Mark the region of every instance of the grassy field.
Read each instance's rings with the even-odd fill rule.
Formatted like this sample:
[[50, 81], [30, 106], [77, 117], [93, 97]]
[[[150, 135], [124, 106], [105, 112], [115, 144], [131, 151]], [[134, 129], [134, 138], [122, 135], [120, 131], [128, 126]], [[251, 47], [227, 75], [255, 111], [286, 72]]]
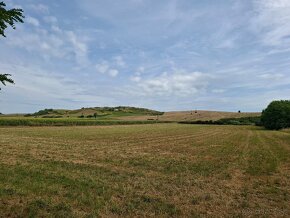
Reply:
[[[259, 116], [262, 114], [258, 112], [249, 113], [245, 112], [240, 113], [236, 112], [211, 111], [208, 111], [198, 110], [196, 111], [182, 111], [170, 112], [166, 112], [162, 115], [158, 115], [158, 120], [163, 121], [192, 121], [203, 120], [201, 121], [209, 120], [213, 120], [215, 121], [220, 119], [229, 118], [253, 117]], [[131, 116], [124, 116], [117, 118], [120, 120], [140, 120], [157, 119], [157, 116], [145, 115], [141, 116], [139, 115], [135, 116], [133, 115]]]
[[169, 121], [146, 120], [139, 120], [141, 121], [135, 120], [110, 120], [81, 118], [43, 118], [11, 117], [0, 117], [0, 126], [88, 126], [109, 125], [123, 125], [144, 124], [161, 123], [165, 123]]
[[193, 217], [205, 216], [268, 217], [290, 217], [290, 163], [289, 159], [290, 139], [290, 131], [268, 131], [252, 126], [221, 126], [166, 124], [149, 124], [145, 125], [116, 126], [52, 127], [0, 127], [0, 216], [5, 217], [57, 217], [122, 217], [126, 216]]

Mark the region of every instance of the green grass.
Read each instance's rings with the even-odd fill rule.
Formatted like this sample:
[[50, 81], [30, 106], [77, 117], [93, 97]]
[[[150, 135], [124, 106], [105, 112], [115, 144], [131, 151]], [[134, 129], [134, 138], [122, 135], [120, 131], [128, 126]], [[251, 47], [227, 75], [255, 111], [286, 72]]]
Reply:
[[112, 120], [111, 121], [112, 117], [97, 119], [91, 118], [90, 119], [84, 118], [37, 118], [15, 117], [1, 117], [0, 120], [0, 126], [83, 126], [104, 125], [123, 125], [142, 124], [163, 123], [168, 123], [168, 121], [143, 121], [128, 121], [116, 120]]
[[252, 126], [181, 125], [172, 123], [166, 124], [107, 126], [26, 127], [0, 127], [0, 214], [4, 217], [142, 217], [146, 216], [171, 217], [225, 216], [244, 217], [249, 213], [253, 216], [259, 216], [262, 209], [265, 217], [273, 217], [279, 215], [289, 216], [290, 185], [289, 178], [290, 161], [289, 156], [290, 135], [288, 130], [280, 131], [268, 131]]

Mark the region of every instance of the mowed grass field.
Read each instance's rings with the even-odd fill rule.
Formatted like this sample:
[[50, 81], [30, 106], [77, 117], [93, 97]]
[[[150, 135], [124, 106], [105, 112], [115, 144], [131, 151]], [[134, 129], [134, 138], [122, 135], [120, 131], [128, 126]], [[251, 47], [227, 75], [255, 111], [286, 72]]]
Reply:
[[140, 217], [145, 216], [170, 217], [202, 217], [206, 216], [217, 217], [223, 216], [234, 217], [290, 217], [290, 163], [289, 159], [290, 141], [290, 131], [268, 131], [252, 126], [220, 126], [168, 124], [147, 124], [147, 125], [76, 127], [0, 127], [0, 217]]

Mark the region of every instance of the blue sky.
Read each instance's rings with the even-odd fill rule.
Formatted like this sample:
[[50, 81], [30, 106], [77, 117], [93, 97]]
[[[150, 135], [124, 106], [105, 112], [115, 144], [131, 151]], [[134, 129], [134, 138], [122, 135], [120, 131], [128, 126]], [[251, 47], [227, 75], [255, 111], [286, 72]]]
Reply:
[[45, 108], [71, 108], [126, 105], [144, 107], [165, 111], [200, 109], [234, 111], [259, 111], [266, 107], [269, 102], [275, 99], [290, 99], [290, 0], [140, 0], [49, 0], [6, 0], [7, 7], [23, 8], [26, 18], [24, 24], [18, 24], [16, 30], [6, 30], [7, 38], [0, 37], [0, 71], [12, 74], [16, 84], [3, 87], [0, 94], [0, 113], [32, 112]]

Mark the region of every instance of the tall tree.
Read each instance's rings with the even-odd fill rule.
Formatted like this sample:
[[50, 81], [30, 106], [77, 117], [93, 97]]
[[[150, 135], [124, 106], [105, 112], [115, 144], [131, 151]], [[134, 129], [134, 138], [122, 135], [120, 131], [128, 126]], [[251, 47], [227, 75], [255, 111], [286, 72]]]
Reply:
[[261, 122], [264, 127], [268, 129], [277, 130], [284, 128], [289, 128], [290, 126], [290, 100], [281, 100], [279, 101], [272, 101], [265, 110], [263, 110], [261, 118]]
[[[12, 9], [8, 10], [4, 7], [6, 7], [6, 5], [3, 1], [1, 2], [0, 3], [0, 36], [6, 37], [5, 33], [5, 29], [9, 26], [10, 26], [14, 29], [16, 28], [14, 24], [18, 22], [23, 23], [24, 16], [23, 14], [23, 10], [21, 9]], [[0, 74], [0, 81], [3, 85], [7, 85], [4, 83], [14, 83], [14, 81], [13, 80], [9, 78], [10, 74]], [[1, 87], [0, 89], [1, 91]]]

